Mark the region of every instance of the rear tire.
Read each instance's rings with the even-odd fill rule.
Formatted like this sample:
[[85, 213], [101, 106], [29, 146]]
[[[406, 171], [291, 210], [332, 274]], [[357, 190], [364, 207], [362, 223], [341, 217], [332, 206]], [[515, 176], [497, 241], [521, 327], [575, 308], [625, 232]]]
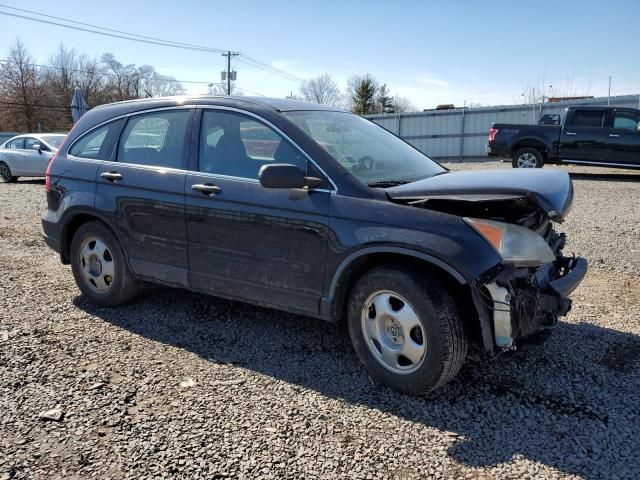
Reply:
[[467, 339], [457, 307], [448, 289], [433, 276], [389, 266], [383, 266], [374, 269], [362, 276], [353, 287], [348, 306], [348, 324], [351, 339], [358, 356], [373, 379], [400, 392], [415, 395], [426, 394], [450, 381], [459, 371], [466, 356], [468, 345]]
[[5, 183], [15, 183], [18, 177], [12, 175], [12, 173], [9, 167], [6, 163], [2, 162], [0, 162], [0, 179]]
[[544, 164], [544, 160], [541, 152], [534, 148], [529, 147], [525, 147], [520, 149], [516, 151], [512, 158], [512, 164], [513, 168], [542, 168]]
[[139, 289], [139, 284], [128, 268], [123, 251], [119, 242], [111, 230], [98, 220], [82, 224], [73, 237], [71, 244], [70, 253], [71, 266], [76, 283], [84, 296], [95, 305], [111, 307], [120, 305], [135, 297]]

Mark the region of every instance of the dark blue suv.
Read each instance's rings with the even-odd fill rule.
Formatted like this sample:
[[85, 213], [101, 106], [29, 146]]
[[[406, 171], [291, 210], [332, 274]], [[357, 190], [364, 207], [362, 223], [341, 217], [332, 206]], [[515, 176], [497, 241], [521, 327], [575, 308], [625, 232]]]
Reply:
[[515, 347], [521, 339], [548, 331], [571, 306], [568, 296], [586, 274], [586, 260], [562, 255], [565, 236], [554, 231], [553, 222], [561, 222], [571, 206], [573, 191], [568, 174], [557, 171], [506, 171], [450, 172], [383, 128], [348, 112], [303, 102], [262, 98], [198, 97], [137, 100], [96, 107], [79, 120], [48, 167], [46, 185], [48, 208], [42, 219], [45, 240], [71, 268], [81, 292], [94, 304], [113, 307], [134, 298], [142, 281], [153, 282], [272, 307], [335, 322], [346, 321], [357, 353], [372, 376], [388, 386], [409, 393], [426, 393], [451, 379], [461, 367], [470, 341], [479, 343], [490, 356]]

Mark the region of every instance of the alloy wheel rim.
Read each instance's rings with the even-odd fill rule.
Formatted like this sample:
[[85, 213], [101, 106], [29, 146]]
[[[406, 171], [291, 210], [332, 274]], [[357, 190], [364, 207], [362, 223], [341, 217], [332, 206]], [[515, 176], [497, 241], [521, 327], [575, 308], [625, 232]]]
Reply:
[[518, 157], [517, 164], [519, 168], [535, 168], [537, 165], [537, 159], [534, 154], [528, 153], [524, 153]]
[[371, 294], [364, 303], [361, 316], [361, 329], [367, 346], [374, 357], [384, 368], [398, 374], [409, 374], [414, 372], [423, 364], [427, 349], [427, 341], [423, 325], [415, 310], [406, 299], [394, 292], [382, 289]]
[[96, 237], [91, 237], [84, 240], [81, 246], [80, 253], [80, 264], [83, 276], [87, 285], [92, 289], [98, 293], [107, 293], [111, 288], [115, 275], [115, 267], [112, 255], [108, 247], [103, 241]]

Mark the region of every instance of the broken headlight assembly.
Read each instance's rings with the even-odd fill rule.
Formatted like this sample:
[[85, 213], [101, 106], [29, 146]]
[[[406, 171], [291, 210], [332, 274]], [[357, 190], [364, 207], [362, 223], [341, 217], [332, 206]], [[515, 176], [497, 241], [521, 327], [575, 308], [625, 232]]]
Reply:
[[502, 258], [503, 262], [519, 267], [527, 267], [536, 266], [555, 261], [556, 257], [552, 250], [545, 240], [535, 232], [524, 227], [516, 225], [490, 220], [465, 217], [464, 221], [477, 231], [487, 242], [491, 244]]

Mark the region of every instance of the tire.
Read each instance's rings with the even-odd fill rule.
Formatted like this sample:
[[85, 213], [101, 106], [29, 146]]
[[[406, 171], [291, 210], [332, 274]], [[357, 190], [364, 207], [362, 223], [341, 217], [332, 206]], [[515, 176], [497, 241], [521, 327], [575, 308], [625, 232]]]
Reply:
[[18, 177], [12, 175], [11, 171], [9, 167], [6, 163], [2, 162], [0, 162], [0, 180], [5, 183], [15, 183]]
[[[389, 266], [382, 266], [371, 270], [360, 278], [353, 287], [348, 303], [348, 323], [350, 336], [358, 356], [373, 379], [400, 392], [415, 395], [424, 395], [443, 385], [455, 377], [462, 365], [466, 356], [468, 345], [467, 339], [457, 307], [449, 291], [434, 276]], [[378, 312], [377, 305], [383, 313]]]
[[73, 237], [70, 250], [71, 266], [76, 283], [84, 296], [92, 303], [99, 306], [113, 307], [125, 303], [135, 297], [139, 289], [139, 284], [130, 271], [126, 263], [124, 253], [119, 242], [111, 230], [103, 222], [93, 221], [81, 225]]
[[542, 155], [540, 151], [534, 148], [528, 147], [519, 149], [513, 156], [512, 159], [512, 164], [513, 168], [542, 168], [544, 164], [544, 160]]

